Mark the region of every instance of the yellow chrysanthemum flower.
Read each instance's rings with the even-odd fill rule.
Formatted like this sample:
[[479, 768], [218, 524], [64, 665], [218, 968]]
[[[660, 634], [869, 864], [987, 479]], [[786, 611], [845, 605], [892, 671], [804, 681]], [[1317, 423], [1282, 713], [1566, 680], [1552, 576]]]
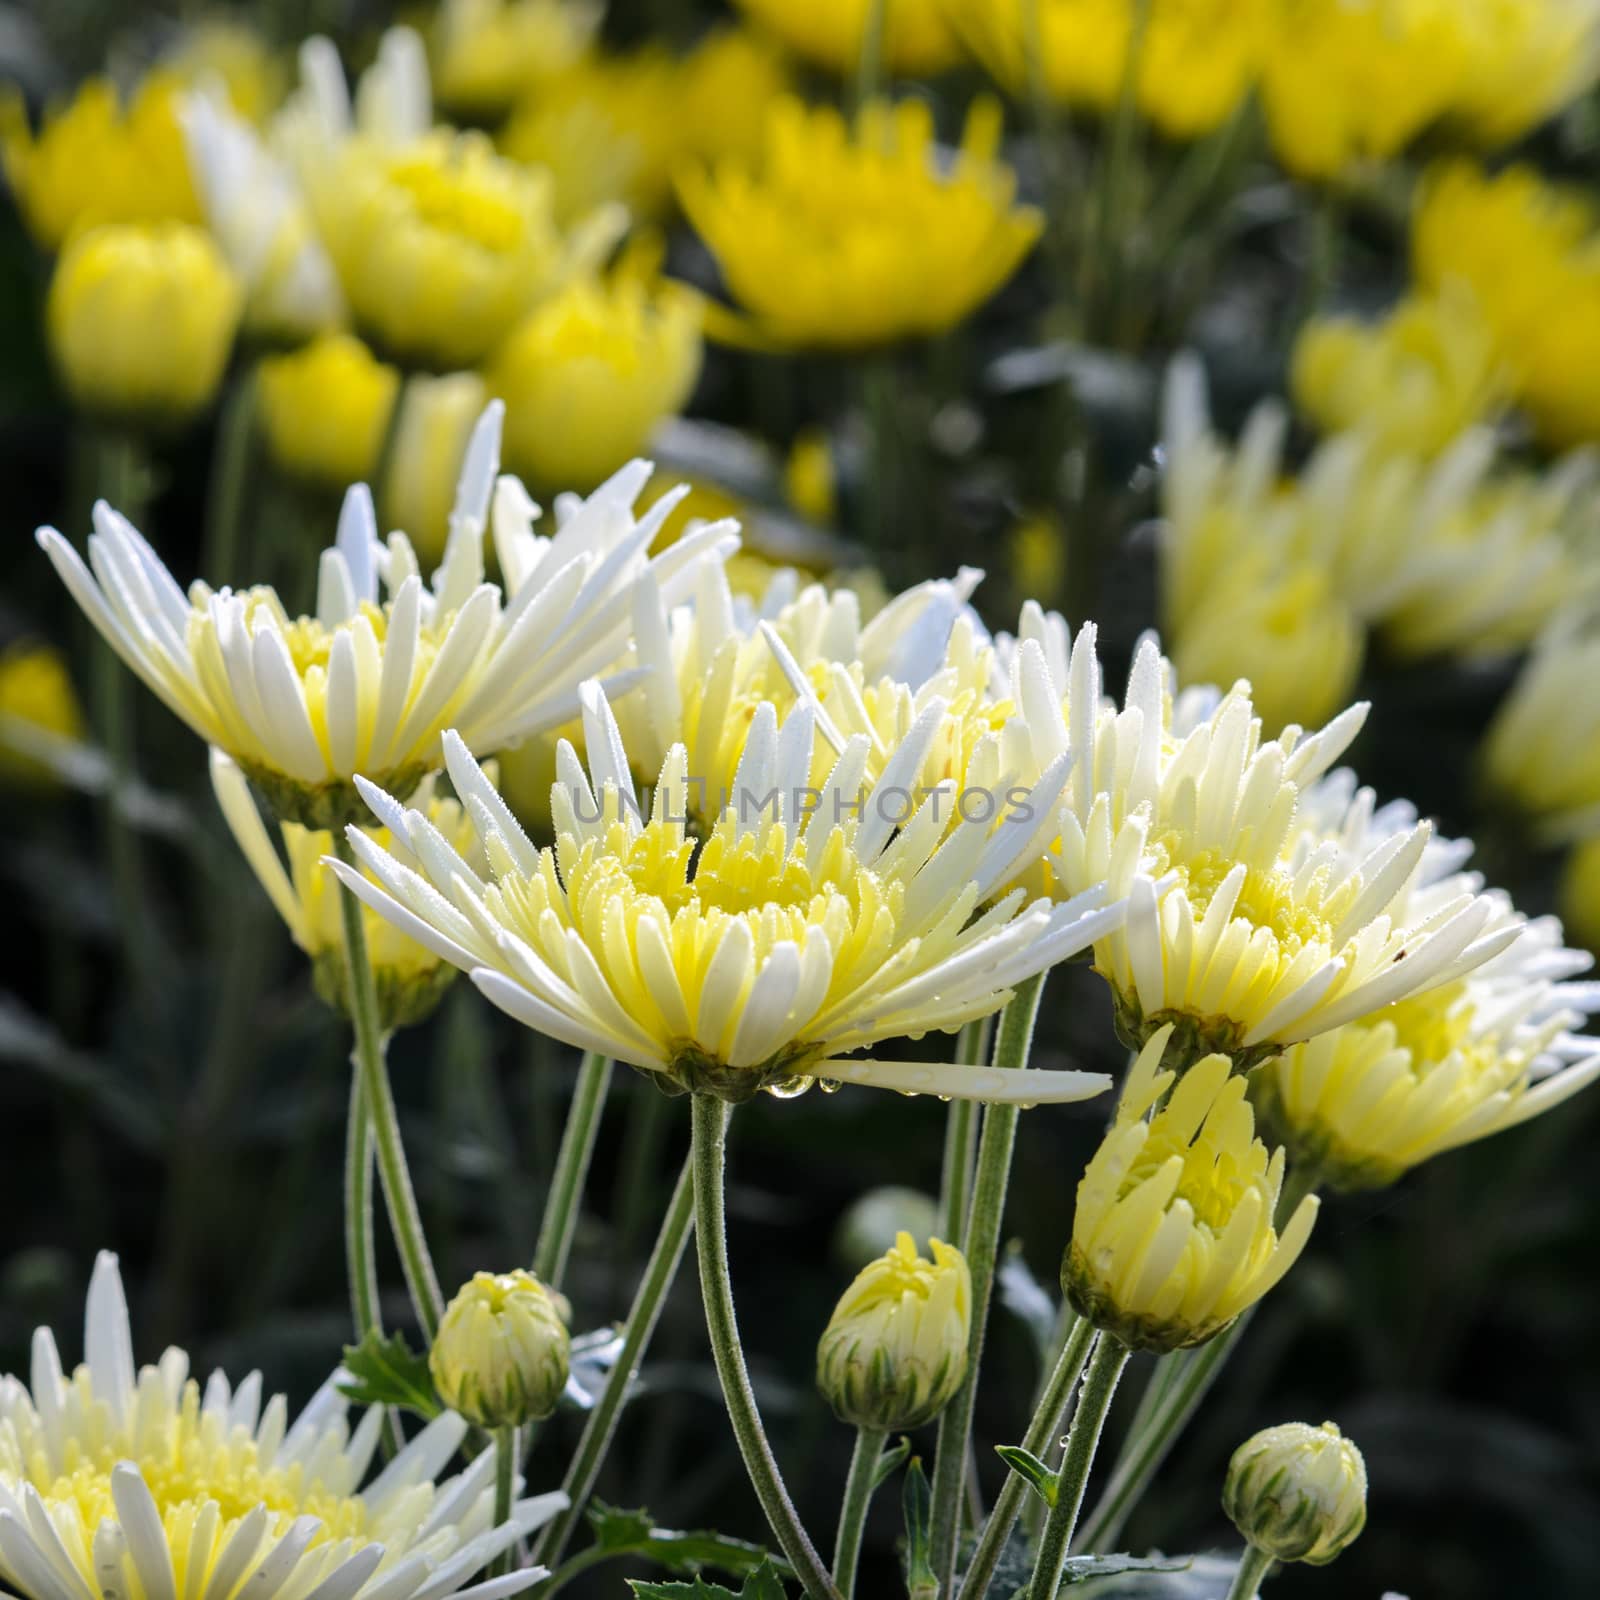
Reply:
[[[264, 358], [257, 368], [261, 429], [276, 465], [291, 475], [324, 486], [342, 486], [373, 477], [399, 393], [400, 373], [377, 359], [359, 339], [343, 333], [323, 335], [293, 353]], [[473, 421], [482, 409], [481, 395], [473, 412]], [[452, 485], [459, 471], [459, 456], [451, 475]]]
[[1600, 697], [1593, 691], [1600, 674], [1600, 625], [1592, 618], [1573, 616], [1552, 627], [1538, 643], [1491, 722], [1481, 751], [1485, 780], [1493, 795], [1504, 805], [1534, 821], [1542, 836], [1554, 840], [1576, 839], [1600, 832]]
[[556, 286], [571, 268], [568, 247], [556, 224], [549, 179], [497, 156], [482, 135], [437, 131], [395, 147], [357, 135], [302, 171], [312, 212], [357, 324], [384, 353], [443, 369], [470, 365], [485, 357], [536, 299]]
[[1600, 1005], [1597, 985], [1563, 981], [1593, 964], [1585, 953], [1562, 949], [1560, 924], [1544, 919], [1526, 926], [1515, 945], [1469, 977], [1394, 1005], [1335, 1032], [1293, 1047], [1252, 1076], [1252, 1095], [1266, 1125], [1288, 1148], [1291, 1159], [1314, 1170], [1320, 1183], [1344, 1190], [1387, 1186], [1424, 1160], [1523, 1123], [1561, 1104], [1600, 1074], [1600, 1040], [1574, 1037], [1569, 1031]]
[[1326, 433], [1359, 428], [1371, 433], [1384, 448], [1422, 455], [1436, 455], [1474, 425], [1493, 418], [1506, 401], [1508, 384], [1497, 343], [1469, 293], [1451, 292], [1448, 285], [1443, 293], [1407, 297], [1383, 320], [1370, 324], [1343, 315], [1313, 319], [1299, 333], [1293, 356], [1293, 392], [1299, 407]]
[[1560, 896], [1560, 911], [1567, 928], [1577, 941], [1592, 952], [1600, 953], [1600, 835], [1578, 843], [1571, 849], [1562, 874]]
[[1067, 1101], [1099, 1092], [1108, 1080], [1093, 1075], [843, 1058], [882, 1040], [948, 1030], [1001, 1008], [1016, 984], [1075, 952], [1121, 919], [1121, 905], [1101, 906], [1104, 891], [1024, 909], [1020, 891], [977, 915], [991, 882], [1010, 860], [1010, 842], [981, 823], [951, 830], [924, 805], [910, 822], [900, 798], [922, 752], [910, 747], [870, 789], [865, 781], [866, 739], [852, 739], [822, 786], [811, 786], [812, 711], [802, 706], [780, 727], [770, 704], [754, 717], [734, 796], [698, 847], [686, 831], [690, 766], [682, 744], [668, 752], [646, 821], [629, 775], [627, 753], [603, 694], [592, 685], [583, 697], [590, 774], [563, 742], [552, 797], [557, 846], [536, 851], [456, 737], [445, 738], [450, 777], [478, 827], [489, 867], [485, 875], [425, 842], [426, 819], [358, 779], [376, 815], [422, 862], [414, 870], [350, 828], [351, 847], [379, 884], [340, 862], [334, 868], [355, 895], [470, 974], [484, 995], [523, 1024], [655, 1074], [664, 1086], [741, 1102], [763, 1088], [793, 1093], [820, 1079], [986, 1100]]
[[[653, 559], [645, 553], [666, 511], [666, 502], [636, 521], [631, 507], [650, 468], [638, 462], [587, 498], [566, 500], [553, 537], [534, 534], [536, 509], [514, 477], [497, 480], [499, 406], [489, 407], [468, 448], [444, 560], [426, 588], [411, 543], [399, 532], [380, 543], [370, 494], [360, 485], [347, 494], [335, 544], [319, 557], [316, 614], [292, 618], [271, 587], [214, 590], [201, 581], [184, 593], [137, 530], [104, 502], [96, 504], [88, 567], [56, 529], [40, 529], [38, 539], [77, 602], [123, 661], [198, 735], [235, 758], [282, 819], [326, 829], [361, 814], [351, 778], [367, 772], [404, 794], [438, 764], [442, 729], [451, 723], [483, 754], [572, 717], [579, 681], [620, 657], [628, 635], [628, 592], [645, 577], [674, 597], [695, 582], [699, 562], [729, 554], [735, 539], [725, 525], [698, 530]], [[504, 587], [484, 581], [485, 541], [493, 496], [493, 542]]]
[[580, 278], [536, 308], [509, 336], [486, 371], [488, 389], [506, 402], [505, 454], [512, 468], [539, 485], [590, 488], [644, 449], [658, 423], [682, 410], [698, 378], [702, 354], [700, 298], [692, 289], [658, 278], [652, 264], [635, 254], [605, 279]]
[[37, 136], [31, 133], [20, 99], [13, 93], [0, 99], [0, 159], [31, 233], [47, 250], [58, 251], [76, 229], [102, 223], [200, 221], [199, 203], [191, 180], [177, 110], [179, 84], [169, 74], [151, 73], [126, 108], [122, 108], [115, 88], [107, 79], [90, 79], [66, 108], [49, 116]]
[[1549, 184], [1531, 167], [1514, 167], [1491, 177], [1469, 164], [1457, 163], [1431, 169], [1420, 191], [1412, 231], [1413, 268], [1418, 283], [1432, 290], [1458, 279], [1467, 286], [1493, 335], [1515, 395], [1547, 440], [1559, 446], [1600, 437], [1600, 406], [1592, 376], [1600, 362], [1600, 218], [1587, 195]]
[[183, 422], [210, 402], [219, 386], [231, 352], [243, 302], [240, 286], [206, 232], [185, 223], [105, 224], [76, 234], [58, 261], [49, 291], [45, 318], [56, 365], [75, 404], [85, 410], [146, 426]]
[[519, 98], [572, 67], [588, 51], [601, 22], [604, 7], [589, 0], [441, 0], [429, 38], [434, 90], [441, 106], [452, 112], [487, 121], [503, 116]]
[[673, 208], [673, 176], [686, 161], [753, 160], [759, 155], [767, 108], [789, 88], [788, 75], [773, 46], [744, 28], [716, 29], [681, 59], [654, 45], [626, 55], [593, 54], [582, 59], [523, 99], [497, 138], [503, 154], [550, 173], [557, 217], [567, 225], [608, 203], [622, 203], [635, 218], [662, 218]]
[[[1036, 67], [1044, 90], [1057, 102], [1107, 113], [1119, 102], [1140, 5], [1137, 0], [945, 0], [958, 31], [992, 75], [1020, 100], [1030, 96]], [[1151, 0], [1137, 51], [1136, 103], [1141, 113], [1171, 137], [1189, 140], [1219, 127], [1236, 111], [1253, 85], [1264, 52], [1270, 0]]]
[[[862, 56], [865, 32], [878, 0], [734, 0], [740, 9], [810, 63], [843, 76], [854, 72]], [[959, 64], [962, 53], [940, 0], [882, 0], [883, 61], [889, 71], [909, 77], [927, 77]]]
[[[200, 1386], [184, 1350], [169, 1347], [158, 1363], [135, 1370], [131, 1330], [116, 1255], [99, 1254], [87, 1296], [83, 1364], [67, 1376], [49, 1329], [35, 1331], [30, 1380], [7, 1376], [0, 1385], [0, 1493], [7, 1530], [0, 1544], [0, 1581], [32, 1600], [80, 1600], [86, 1592], [149, 1600], [176, 1595], [218, 1600], [237, 1594], [319, 1594], [323, 1600], [444, 1600], [568, 1504], [560, 1492], [513, 1502], [508, 1519], [495, 1525], [493, 1485], [484, 1471], [437, 1478], [468, 1432], [464, 1418], [447, 1411], [427, 1426], [362, 1489], [381, 1437], [383, 1407], [370, 1407], [353, 1429], [336, 1372], [292, 1423], [283, 1395], [263, 1399], [259, 1372], [235, 1386], [218, 1370]], [[515, 1576], [530, 1585], [546, 1573], [531, 1566]], [[515, 1593], [518, 1583], [499, 1578], [497, 1593]]]
[[185, 27], [173, 48], [164, 56], [163, 67], [188, 88], [203, 88], [220, 82], [232, 111], [250, 123], [260, 126], [281, 102], [289, 85], [287, 64], [260, 33], [240, 19], [214, 15]]
[[1179, 1074], [1159, 1069], [1170, 1026], [1154, 1033], [1131, 1069], [1110, 1129], [1079, 1184], [1071, 1241], [1062, 1264], [1062, 1286], [1075, 1311], [1131, 1348], [1164, 1352], [1199, 1344], [1221, 1332], [1282, 1278], [1302, 1251], [1317, 1215], [1318, 1199], [1307, 1194], [1279, 1234], [1272, 1225], [1284, 1174], [1284, 1152], [1269, 1152], [1255, 1134], [1245, 1083], [1224, 1055], [1209, 1055]]
[[1477, 0], [1456, 10], [1468, 49], [1463, 81], [1453, 97], [1450, 117], [1489, 149], [1515, 141], [1593, 86], [1600, 61], [1600, 5], [1594, 0]]
[[1197, 683], [1231, 683], [1243, 677], [1252, 684], [1252, 702], [1266, 732], [1275, 734], [1290, 724], [1306, 726], [1325, 722], [1347, 703], [1358, 678], [1364, 652], [1364, 630], [1349, 609], [1336, 597], [1322, 568], [1308, 565], [1288, 568], [1256, 579], [1243, 572], [1204, 591], [1199, 604], [1186, 620], [1166, 619], [1172, 659], [1182, 681]]
[[1042, 219], [1033, 209], [1014, 205], [1016, 176], [997, 156], [1000, 134], [999, 107], [980, 101], [969, 114], [961, 148], [948, 163], [935, 159], [931, 112], [922, 102], [873, 103], [852, 129], [836, 111], [783, 99], [772, 110], [763, 162], [753, 171], [731, 161], [683, 174], [679, 190], [690, 218], [717, 257], [733, 298], [751, 314], [758, 337], [786, 347], [853, 349], [942, 332], [966, 318], [1010, 278], [1041, 232]]
[[[333, 1009], [347, 1012], [349, 991], [339, 885], [321, 863], [333, 848], [332, 834], [290, 822], [279, 823], [280, 851], [260, 813], [243, 772], [231, 758], [213, 748], [210, 763], [213, 790], [233, 837], [295, 943], [311, 962], [314, 985], [320, 997]], [[381, 1023], [385, 1031], [419, 1022], [432, 1012], [456, 973], [436, 955], [363, 907], [366, 948], [376, 987]], [[459, 802], [435, 796], [432, 773], [419, 786], [412, 799], [451, 848], [471, 859], [476, 841]], [[383, 848], [404, 851], [384, 830], [371, 830]]]
[[0, 773], [12, 781], [49, 782], [54, 774], [50, 765], [37, 756], [38, 741], [79, 743], [87, 725], [63, 655], [51, 646], [23, 640], [0, 651]]
[[1468, 57], [1456, 0], [1274, 0], [1274, 20], [1261, 82], [1269, 132], [1276, 155], [1294, 174], [1310, 178], [1333, 179], [1357, 164], [1384, 161], [1399, 153], [1422, 129], [1445, 113], [1462, 84]]
[[920, 1427], [939, 1415], [960, 1389], [968, 1368], [972, 1289], [968, 1264], [960, 1251], [936, 1238], [930, 1239], [931, 1260], [919, 1255], [910, 1232], [899, 1231], [893, 1246], [862, 1269], [835, 1307], [817, 1349], [816, 1384], [841, 1421], [860, 1428], [893, 1432]]

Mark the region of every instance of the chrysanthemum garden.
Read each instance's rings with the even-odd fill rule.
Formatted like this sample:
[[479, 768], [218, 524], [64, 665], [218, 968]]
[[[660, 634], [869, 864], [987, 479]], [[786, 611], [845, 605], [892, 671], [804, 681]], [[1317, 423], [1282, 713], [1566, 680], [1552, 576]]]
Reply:
[[784, 1600], [1242, 1600], [1270, 1596], [1591, 1596], [1600, 1566], [1599, 1034], [1600, 810], [1600, 0], [264, 0], [256, 6], [37, 0], [0, 6], [0, 457], [11, 543], [0, 613], [0, 860], [10, 931], [0, 1019], [0, 1593], [18, 1600]]

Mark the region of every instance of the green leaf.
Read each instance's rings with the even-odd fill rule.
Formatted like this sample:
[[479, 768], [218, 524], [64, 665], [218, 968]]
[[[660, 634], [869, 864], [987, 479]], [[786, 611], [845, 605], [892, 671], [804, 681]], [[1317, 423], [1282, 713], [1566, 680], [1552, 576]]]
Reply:
[[906, 1549], [905, 1554], [907, 1590], [910, 1600], [931, 1600], [939, 1594], [939, 1584], [931, 1566], [930, 1553], [931, 1491], [919, 1458], [913, 1458], [906, 1472], [902, 1501], [906, 1532]]
[[429, 1421], [438, 1416], [444, 1409], [435, 1391], [425, 1355], [413, 1352], [400, 1332], [387, 1336], [373, 1330], [357, 1345], [344, 1347], [343, 1365], [350, 1378], [338, 1386], [342, 1394], [357, 1404], [394, 1406], [409, 1410]]
[[[1093, 1595], [1117, 1596], [1119, 1600], [1213, 1600], [1225, 1590], [1234, 1570], [1228, 1563], [1218, 1584], [1215, 1573], [1207, 1573], [1208, 1582], [1189, 1588], [1192, 1579], [1177, 1579], [1178, 1588], [1165, 1575], [1191, 1572], [1198, 1558], [1191, 1556], [1168, 1557], [1159, 1553], [1138, 1557], [1123, 1553], [1071, 1556], [1066, 1561], [1060, 1593], [1077, 1584], [1090, 1584]], [[1034, 1554], [1020, 1528], [1013, 1530], [1000, 1554], [989, 1589], [990, 1600], [1025, 1600], [1032, 1583]], [[976, 1546], [976, 1535], [967, 1535], [961, 1540], [957, 1574], [964, 1574]]]
[[1058, 1495], [1059, 1477], [1044, 1462], [1020, 1446], [996, 1446], [996, 1452], [1016, 1474], [1025, 1480], [1048, 1506], [1055, 1506]]
[[1131, 1573], [1170, 1573], [1187, 1571], [1194, 1565], [1193, 1556], [1169, 1557], [1158, 1555], [1138, 1557], [1122, 1553], [1102, 1556], [1068, 1556], [1064, 1571], [1063, 1585], [1079, 1584], [1090, 1579], [1115, 1577]]
[[874, 1471], [872, 1486], [874, 1492], [884, 1484], [888, 1479], [908, 1458], [911, 1446], [909, 1438], [903, 1435], [897, 1445], [883, 1452], [880, 1456]]
[[657, 1527], [647, 1510], [618, 1508], [596, 1500], [585, 1514], [595, 1537], [596, 1548], [610, 1556], [636, 1555], [657, 1563], [670, 1572], [696, 1576], [703, 1567], [714, 1567], [739, 1576], [769, 1567], [787, 1572], [787, 1564], [777, 1564], [764, 1547], [709, 1530], [678, 1531]]
[[710, 1584], [698, 1577], [688, 1583], [672, 1581], [659, 1583], [645, 1580], [629, 1580], [630, 1587], [638, 1600], [787, 1600], [786, 1593], [777, 1565], [770, 1558], [746, 1575], [743, 1587], [737, 1593], [723, 1586]]

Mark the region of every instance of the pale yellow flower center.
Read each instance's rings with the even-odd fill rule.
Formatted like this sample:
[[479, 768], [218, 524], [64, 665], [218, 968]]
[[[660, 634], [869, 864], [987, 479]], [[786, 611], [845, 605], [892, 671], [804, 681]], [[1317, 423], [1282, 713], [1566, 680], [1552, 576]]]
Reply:
[[523, 218], [492, 186], [480, 182], [461, 169], [420, 153], [397, 157], [388, 168], [388, 180], [408, 195], [418, 220], [440, 232], [455, 235], [487, 251], [509, 254], [520, 247]]

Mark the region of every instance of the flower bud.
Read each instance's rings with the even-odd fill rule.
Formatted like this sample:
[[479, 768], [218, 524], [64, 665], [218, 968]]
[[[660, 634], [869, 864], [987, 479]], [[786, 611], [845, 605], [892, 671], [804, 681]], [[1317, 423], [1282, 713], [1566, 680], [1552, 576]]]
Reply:
[[1329, 1421], [1316, 1428], [1304, 1423], [1288, 1423], [1261, 1431], [1241, 1445], [1230, 1461], [1222, 1498], [1223, 1509], [1249, 1544], [1281, 1561], [1322, 1565], [1332, 1561], [1361, 1531], [1366, 1521], [1367, 1472], [1360, 1451]]
[[241, 289], [209, 236], [198, 227], [167, 223], [104, 225], [75, 236], [58, 262], [48, 297], [47, 320], [52, 348], [64, 382], [75, 403], [86, 411], [139, 423], [172, 424], [186, 420], [209, 403], [220, 382], [229, 357], [241, 309]]
[[429, 1355], [430, 1372], [443, 1402], [472, 1422], [490, 1428], [516, 1426], [550, 1415], [565, 1388], [569, 1370], [569, 1336], [565, 1323], [566, 1303], [529, 1273], [519, 1269], [509, 1274], [476, 1273], [447, 1306]]
[[918, 1255], [910, 1233], [901, 1231], [893, 1248], [863, 1268], [837, 1305], [818, 1346], [817, 1385], [842, 1421], [873, 1430], [898, 1431], [917, 1427], [935, 1417], [955, 1395], [966, 1374], [971, 1312], [971, 1282], [967, 1263], [959, 1251], [937, 1239], [931, 1240], [932, 1262]]

